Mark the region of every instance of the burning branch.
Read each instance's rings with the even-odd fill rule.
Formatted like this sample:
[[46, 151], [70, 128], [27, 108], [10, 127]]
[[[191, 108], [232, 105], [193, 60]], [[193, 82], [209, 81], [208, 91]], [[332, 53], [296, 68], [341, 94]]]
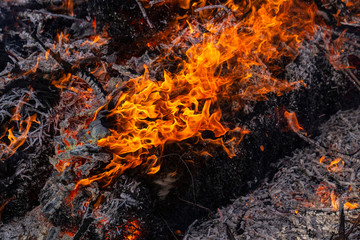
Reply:
[[230, 9], [227, 7], [223, 5], [211, 5], [202, 7], [196, 9], [195, 12], [199, 12], [204, 10], [213, 9], [220, 8], [224, 10], [227, 14], [231, 15], [233, 14], [231, 10], [232, 9]]

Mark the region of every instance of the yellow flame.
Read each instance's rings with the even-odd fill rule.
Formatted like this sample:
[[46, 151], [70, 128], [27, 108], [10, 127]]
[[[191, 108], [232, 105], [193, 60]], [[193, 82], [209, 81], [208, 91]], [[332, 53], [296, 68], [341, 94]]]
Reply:
[[[129, 80], [126, 86], [127, 90], [120, 96], [115, 106], [108, 117], [115, 121], [115, 125], [109, 136], [98, 141], [98, 145], [107, 149], [113, 153], [113, 159], [104, 172], [79, 181], [76, 186], [75, 190], [94, 181], [101, 180], [106, 184], [110, 183], [112, 179], [126, 170], [143, 164], [148, 166], [148, 173], [154, 174], [161, 168], [155, 154], [161, 154], [166, 144], [193, 138], [202, 140], [201, 133], [206, 130], [213, 132], [216, 139], [209, 141], [214, 144], [221, 145], [230, 157], [235, 156], [235, 146], [249, 130], [239, 128], [231, 129], [222, 122], [222, 111], [221, 106], [235, 101], [239, 102], [261, 100], [266, 100], [266, 94], [272, 92], [279, 95], [294, 88], [297, 83], [290, 83], [276, 79], [273, 75], [277, 74], [281, 68], [276, 63], [278, 59], [285, 57], [294, 59], [302, 40], [312, 35], [314, 31], [314, 17], [315, 7], [297, 0], [271, 0], [261, 5], [257, 9], [253, 8], [243, 20], [234, 21], [234, 16], [242, 17], [241, 9], [249, 7], [228, 1], [229, 8], [240, 11], [230, 16], [222, 23], [213, 24], [210, 20], [205, 26], [207, 33], [202, 32], [192, 25], [187, 34], [196, 36], [202, 40], [186, 50], [186, 59], [179, 64], [177, 73], [164, 72], [162, 81], [152, 79], [147, 69], [141, 77]], [[228, 133], [231, 139], [225, 143], [221, 137]], [[262, 69], [264, 73], [259, 74], [258, 68]], [[163, 62], [168, 60], [165, 56]]]

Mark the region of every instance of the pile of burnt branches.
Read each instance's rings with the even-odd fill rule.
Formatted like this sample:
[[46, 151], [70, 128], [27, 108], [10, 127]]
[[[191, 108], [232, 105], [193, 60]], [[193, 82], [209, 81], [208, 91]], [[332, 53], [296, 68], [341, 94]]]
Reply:
[[[100, 184], [100, 178], [76, 188], [79, 181], [104, 174], [114, 159], [111, 149], [100, 147], [97, 142], [115, 131], [114, 122], [109, 113], [119, 104], [118, 99], [136, 89], [131, 84], [134, 79], [150, 79], [160, 85], [172, 74], [180, 73], [189, 55], [187, 50], [202, 42], [206, 36], [220, 37], [226, 27], [242, 26], [236, 30], [251, 35], [253, 30], [242, 22], [265, 1], [253, 1], [254, 8], [244, 7], [244, 13], [223, 5], [194, 5], [196, 8], [166, 1], [112, 1], [96, 0], [82, 1], [40, 0], [35, 1], [19, 0], [0, 2], [0, 205], [0, 216], [5, 224], [0, 226], [0, 233], [3, 239], [27, 238], [65, 239], [71, 235], [76, 239], [116, 239], [176, 236], [222, 238], [239, 235], [255, 238], [262, 236], [265, 222], [256, 218], [267, 218], [270, 212], [275, 225], [267, 225], [276, 238], [305, 234], [306, 229], [320, 237], [329, 237], [328, 233], [317, 232], [319, 225], [328, 221], [333, 233], [352, 236], [357, 232], [341, 217], [343, 231], [336, 231], [337, 219], [328, 198], [336, 196], [340, 211], [345, 201], [357, 201], [357, 163], [358, 154], [356, 150], [358, 125], [354, 123], [352, 128], [334, 122], [334, 130], [329, 131], [330, 139], [323, 135], [316, 141], [301, 135], [282, 133], [287, 124], [283, 116], [285, 107], [297, 112], [306, 130], [310, 135], [317, 134], [319, 124], [340, 109], [358, 106], [360, 46], [358, 4], [353, 1], [314, 1], [319, 6], [316, 14], [317, 30], [314, 36], [305, 40], [299, 50], [284, 42], [277, 46], [291, 55], [275, 61], [276, 68], [269, 65], [261, 54], [248, 55], [253, 63], [246, 84], [234, 83], [245, 88], [232, 90], [219, 104], [226, 127], [244, 126], [251, 132], [239, 146], [233, 146], [236, 156], [230, 159], [213, 144], [216, 138], [211, 130], [201, 132], [202, 141], [188, 139], [153, 151], [163, 163], [157, 175], [144, 175], [149, 168], [134, 167], [121, 176], [110, 176], [109, 184]], [[257, 185], [273, 162], [296, 149], [309, 143], [316, 147], [303, 151], [305, 160], [297, 162], [296, 158], [301, 152], [276, 167], [285, 169], [263, 188], [254, 192], [253, 203], [248, 196], [238, 200], [215, 220], [195, 228], [191, 226], [187, 234], [182, 234], [196, 217], [202, 216]], [[219, 79], [238, 74], [243, 66], [231, 69], [234, 59], [230, 59], [214, 71]], [[358, 120], [358, 111], [347, 113], [355, 117], [337, 117], [349, 122]], [[321, 184], [320, 197], [315, 198], [311, 184]], [[188, 91], [180, 86], [169, 99]], [[342, 158], [336, 164], [342, 170], [333, 172], [335, 164], [327, 166], [337, 158]], [[293, 91], [277, 91], [276, 87], [288, 85]], [[322, 217], [314, 223], [308, 219], [318, 212]], [[342, 138], [338, 131], [349, 131], [351, 136]], [[264, 79], [274, 85], [255, 86]], [[291, 231], [281, 228], [282, 221], [288, 222]], [[176, 12], [183, 17], [177, 23]], [[305, 227], [295, 226], [303, 220]], [[253, 93], [251, 89], [259, 90], [261, 94]], [[221, 90], [218, 96], [227, 95]], [[305, 141], [299, 144], [299, 136]], [[242, 57], [246, 53], [235, 53]], [[224, 136], [224, 142], [231, 136]], [[350, 217], [351, 210], [345, 216]]]

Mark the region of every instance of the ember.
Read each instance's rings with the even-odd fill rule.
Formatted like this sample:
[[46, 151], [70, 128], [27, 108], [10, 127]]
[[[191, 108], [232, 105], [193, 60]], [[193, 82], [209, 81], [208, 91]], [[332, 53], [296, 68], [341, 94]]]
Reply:
[[[359, 154], [357, 136], [359, 110], [349, 110], [349, 115], [333, 115], [338, 111], [358, 107], [360, 100], [359, 62], [360, 56], [360, 18], [357, 1], [313, 0], [232, 0], [222, 1], [206, 0], [181, 1], [159, 0], [16, 0], [0, 2], [0, 63], [0, 215], [3, 223], [0, 227], [0, 239], [32, 238], [61, 239], [199, 239], [204, 225], [208, 230], [207, 239], [234, 238], [243, 234], [252, 239], [306, 237], [302, 229], [296, 228], [288, 235], [280, 230], [263, 232], [259, 219], [276, 215], [273, 220], [295, 225], [310, 211], [323, 211], [327, 213], [318, 222], [333, 222], [338, 211], [340, 216], [339, 231], [332, 234], [342, 238], [359, 234], [347, 222], [359, 206], [358, 171]], [[219, 223], [208, 225], [197, 220], [212, 212], [219, 215]], [[319, 126], [332, 116], [340, 116], [341, 124]], [[239, 197], [226, 213], [220, 209], [235, 197]], [[297, 160], [285, 156], [298, 155], [305, 150], [304, 158]], [[317, 234], [318, 230], [315, 226], [306, 226], [311, 229]], [[262, 208], [253, 212], [253, 204]]]

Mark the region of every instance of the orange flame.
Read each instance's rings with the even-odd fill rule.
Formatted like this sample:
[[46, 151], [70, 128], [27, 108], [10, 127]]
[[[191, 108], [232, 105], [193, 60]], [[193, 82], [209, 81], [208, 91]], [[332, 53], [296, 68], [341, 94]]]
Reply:
[[[106, 148], [113, 153], [113, 159], [104, 172], [86, 179], [79, 180], [75, 188], [75, 192], [82, 186], [98, 180], [103, 180], [108, 185], [114, 177], [123, 173], [126, 169], [135, 167], [143, 164], [148, 166], [148, 173], [153, 174], [160, 170], [160, 164], [156, 155], [161, 154], [168, 143], [177, 142], [191, 138], [202, 140], [201, 133], [206, 130], [213, 132], [216, 138], [212, 143], [222, 146], [230, 157], [235, 156], [234, 147], [249, 131], [239, 128], [231, 129], [221, 122], [222, 116], [221, 106], [226, 105], [228, 101], [239, 102], [261, 100], [266, 100], [266, 94], [272, 92], [278, 95], [295, 88], [297, 83], [290, 83], [276, 79], [272, 75], [278, 73], [280, 68], [275, 62], [282, 57], [295, 58], [302, 41], [314, 33], [314, 18], [315, 6], [306, 4], [297, 0], [270, 0], [253, 10], [241, 21], [234, 21], [233, 16], [229, 16], [222, 24], [215, 24], [210, 21], [205, 25], [206, 34], [191, 24], [191, 28], [185, 35], [190, 37], [195, 36], [202, 41], [191, 46], [186, 52], [187, 59], [178, 66], [179, 72], [172, 74], [164, 70], [163, 81], [152, 79], [147, 68], [143, 76], [129, 80], [127, 84], [127, 91], [120, 96], [115, 107], [108, 116], [116, 121], [115, 127], [111, 131], [111, 135], [98, 141], [98, 145]], [[231, 135], [231, 140], [224, 142], [222, 138], [226, 134]], [[236, 10], [236, 4], [228, 1], [229, 8]], [[290, 115], [293, 124], [297, 123], [295, 115]], [[233, 15], [239, 14], [239, 20], [242, 16], [239, 11]], [[244, 7], [238, 4], [238, 10]], [[162, 61], [169, 60], [165, 56]], [[302, 129], [297, 125], [297, 130]]]
[[288, 128], [292, 130], [293, 132], [297, 132], [305, 130], [299, 125], [299, 124], [295, 113], [293, 111], [292, 113], [285, 111], [284, 115], [286, 119], [288, 124]]
[[334, 211], [338, 210], [339, 208], [339, 204], [338, 197], [335, 193], [334, 190], [332, 190], [330, 196], [332, 206]]
[[344, 208], [347, 210], [348, 209], [355, 209], [359, 207], [360, 206], [356, 203], [353, 203], [347, 202], [344, 204]]
[[320, 199], [320, 203], [324, 205], [325, 204], [329, 203], [331, 192], [330, 194], [330, 190], [325, 183], [321, 183], [316, 190], [316, 193], [315, 193]]
[[[7, 145], [5, 144], [0, 142], [0, 151], [2, 154], [2, 156], [5, 155], [5, 157], [1, 157], [0, 160], [3, 160], [10, 157], [15, 153], [17, 149], [25, 143], [27, 136], [31, 126], [32, 122], [36, 122], [36, 114], [35, 114], [20, 122], [20, 127], [19, 131], [20, 135], [19, 136], [15, 136], [13, 132], [13, 129], [8, 129], [8, 140], [11, 142]], [[25, 127], [23, 126], [26, 125]]]
[[62, 5], [68, 12], [72, 17], [74, 14], [74, 2], [71, 0], [64, 0], [62, 4]]
[[338, 172], [342, 171], [343, 168], [345, 164], [343, 160], [340, 158], [336, 158], [338, 159], [333, 160], [327, 168], [328, 171], [330, 172], [330, 171], [334, 172]]
[[327, 169], [330, 172], [341, 172], [345, 165], [345, 163], [341, 158], [337, 158], [331, 161], [330, 159], [326, 159], [325, 156], [322, 156], [319, 161], [322, 164], [326, 162], [332, 161], [328, 164]]

